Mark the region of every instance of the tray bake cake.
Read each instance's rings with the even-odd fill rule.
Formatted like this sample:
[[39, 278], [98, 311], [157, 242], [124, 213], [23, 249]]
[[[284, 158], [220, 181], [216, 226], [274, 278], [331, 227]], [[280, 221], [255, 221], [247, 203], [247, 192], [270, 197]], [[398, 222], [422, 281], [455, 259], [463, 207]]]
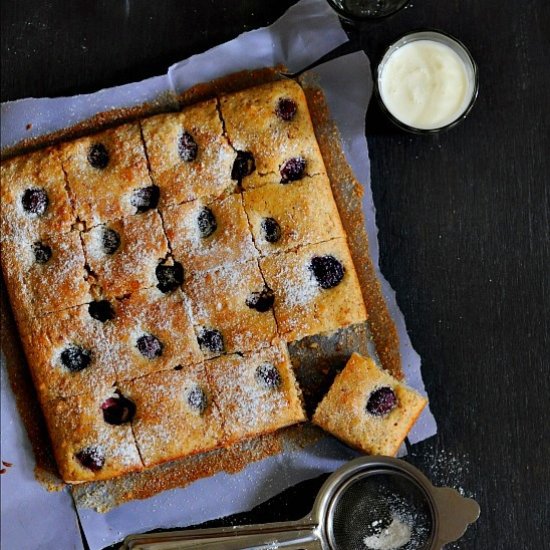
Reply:
[[364, 322], [367, 316], [361, 289], [301, 86], [292, 80], [280, 80], [200, 102], [175, 113], [157, 115], [2, 162], [2, 270], [62, 479], [71, 483], [106, 479], [195, 453], [205, 452], [306, 420], [300, 393], [286, 346], [305, 337]]

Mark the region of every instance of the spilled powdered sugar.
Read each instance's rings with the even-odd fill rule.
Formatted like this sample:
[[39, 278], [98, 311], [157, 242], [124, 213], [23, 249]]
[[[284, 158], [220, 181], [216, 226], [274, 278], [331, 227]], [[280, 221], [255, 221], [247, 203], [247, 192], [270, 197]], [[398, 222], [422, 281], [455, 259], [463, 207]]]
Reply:
[[[410, 541], [411, 537], [411, 527], [407, 522], [403, 521], [398, 515], [392, 517], [392, 522], [378, 534], [365, 537], [363, 541], [367, 549], [376, 550], [394, 550], [402, 547]], [[372, 528], [377, 528], [377, 523], [376, 521], [371, 524]]]

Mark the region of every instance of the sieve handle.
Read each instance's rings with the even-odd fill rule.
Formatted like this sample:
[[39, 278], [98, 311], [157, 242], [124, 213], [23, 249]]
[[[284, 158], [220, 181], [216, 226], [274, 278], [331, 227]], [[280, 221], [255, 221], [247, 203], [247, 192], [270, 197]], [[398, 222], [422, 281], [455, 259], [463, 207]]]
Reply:
[[480, 508], [478, 503], [473, 499], [461, 496], [456, 490], [449, 488], [434, 487], [432, 493], [437, 508], [438, 520], [438, 526], [437, 535], [432, 548], [435, 550], [441, 549], [445, 544], [458, 540], [465, 532], [468, 526], [476, 521], [480, 514]]
[[123, 550], [182, 550], [186, 549], [225, 550], [269, 550], [275, 548], [289, 550], [323, 550], [324, 547], [318, 535], [318, 525], [308, 517], [303, 520], [291, 522], [217, 528], [179, 531], [146, 535], [133, 535], [126, 538], [122, 547]]

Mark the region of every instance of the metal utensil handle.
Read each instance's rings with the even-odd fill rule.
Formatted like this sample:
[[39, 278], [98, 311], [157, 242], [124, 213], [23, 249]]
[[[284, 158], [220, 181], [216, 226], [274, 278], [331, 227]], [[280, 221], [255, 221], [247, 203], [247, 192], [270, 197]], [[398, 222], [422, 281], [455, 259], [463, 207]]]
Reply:
[[433, 544], [432, 548], [439, 550], [444, 545], [457, 540], [463, 535], [469, 525], [477, 520], [480, 514], [480, 508], [478, 503], [473, 499], [461, 496], [456, 490], [444, 487], [433, 487], [432, 496], [435, 502], [439, 519], [439, 524], [436, 539]]
[[145, 535], [133, 535], [127, 538], [122, 548], [126, 550], [181, 550], [185, 549], [230, 550], [268, 550], [272, 548], [291, 550], [323, 550], [324, 547], [319, 537], [317, 524], [309, 517], [299, 521], [254, 525], [191, 530]]

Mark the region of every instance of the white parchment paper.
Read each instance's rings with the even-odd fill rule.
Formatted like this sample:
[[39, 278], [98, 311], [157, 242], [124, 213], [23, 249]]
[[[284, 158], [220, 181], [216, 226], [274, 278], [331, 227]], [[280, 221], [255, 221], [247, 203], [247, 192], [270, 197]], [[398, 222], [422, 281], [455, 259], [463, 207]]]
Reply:
[[[207, 81], [241, 70], [284, 64], [292, 71], [308, 65], [348, 39], [324, 0], [301, 0], [271, 26], [246, 33], [233, 40], [171, 66], [166, 75], [85, 95], [66, 98], [31, 98], [1, 104], [1, 133], [2, 147], [12, 146], [24, 138], [35, 137], [73, 125], [101, 112], [153, 101], [161, 95], [178, 94], [198, 83]], [[296, 483], [332, 471], [354, 456], [355, 452], [328, 437], [303, 450], [288, 452], [251, 464], [239, 473], [231, 475], [223, 473], [197, 481], [186, 488], [170, 490], [145, 500], [126, 503], [103, 515], [88, 509], [79, 509], [78, 514], [90, 548], [95, 550], [120, 540], [127, 534], [159, 528], [180, 527], [247, 510]], [[362, 53], [354, 53], [314, 68], [314, 74], [326, 95], [331, 113], [340, 131], [346, 156], [365, 191], [363, 204], [373, 261], [378, 266], [377, 228], [370, 184], [370, 168], [364, 125], [366, 109], [372, 93], [372, 80], [368, 58]], [[72, 503], [67, 493], [48, 493], [34, 480], [32, 455], [28, 443], [17, 450], [25, 458], [20, 476], [25, 482], [24, 488], [15, 476], [2, 476], [2, 513], [18, 519], [9, 523], [3, 535], [3, 548], [79, 548]], [[425, 394], [420, 368], [420, 358], [413, 349], [393, 291], [385, 279], [379, 274], [388, 306], [399, 333], [403, 366], [409, 384]], [[14, 406], [10, 388], [2, 381], [2, 453], [9, 454], [25, 434]], [[430, 410], [426, 409], [408, 437], [413, 443], [436, 434], [436, 424]], [[33, 508], [38, 502], [52, 512], [52, 521], [48, 521], [47, 535], [41, 524], [31, 531], [24, 527], [32, 523]], [[17, 427], [19, 439], [4, 434], [4, 419]], [[5, 487], [9, 494], [17, 490], [19, 500], [4, 499]], [[48, 543], [63, 535], [66, 545]], [[32, 129], [26, 130], [27, 123], [32, 123]]]

